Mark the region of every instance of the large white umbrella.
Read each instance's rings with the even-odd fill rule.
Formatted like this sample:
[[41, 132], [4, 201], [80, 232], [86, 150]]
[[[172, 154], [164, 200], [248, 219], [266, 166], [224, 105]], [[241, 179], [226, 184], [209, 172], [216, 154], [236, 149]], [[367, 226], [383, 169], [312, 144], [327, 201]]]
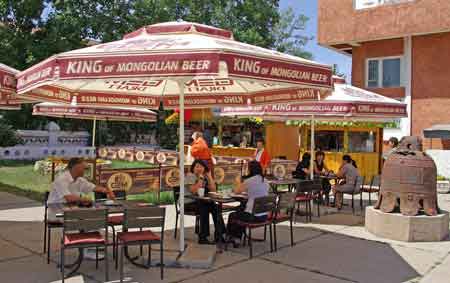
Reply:
[[[235, 41], [230, 31], [195, 23], [183, 22], [168, 22], [144, 27], [127, 35], [121, 40], [72, 51], [56, 55], [18, 74], [18, 92], [25, 97], [48, 101], [55, 101], [80, 105], [106, 105], [151, 108], [158, 108], [161, 102], [168, 108], [180, 108], [180, 187], [184, 189], [184, 109], [255, 104], [267, 104], [308, 100], [316, 100], [320, 97], [325, 97], [330, 93], [332, 72], [330, 66]], [[180, 233], [180, 249], [184, 251], [184, 190], [180, 189], [181, 228]]]
[[[314, 159], [314, 142], [315, 120], [343, 120], [378, 121], [380, 122], [407, 117], [407, 105], [397, 100], [390, 98], [362, 89], [342, 83], [335, 83], [333, 93], [329, 96], [322, 100], [313, 102], [304, 102], [288, 104], [281, 104], [261, 106], [233, 107], [227, 107], [223, 108], [220, 115], [226, 117], [260, 117], [266, 120], [277, 121], [281, 121], [301, 119], [311, 119], [311, 154]], [[311, 169], [311, 177], [313, 177], [313, 172]]]
[[57, 103], [44, 102], [34, 105], [33, 110], [33, 115], [52, 117], [83, 119], [93, 120], [92, 146], [95, 146], [96, 124], [96, 120], [116, 121], [139, 122], [155, 122], [157, 119], [157, 113], [147, 109], [139, 108], [114, 107], [96, 106], [80, 106]]

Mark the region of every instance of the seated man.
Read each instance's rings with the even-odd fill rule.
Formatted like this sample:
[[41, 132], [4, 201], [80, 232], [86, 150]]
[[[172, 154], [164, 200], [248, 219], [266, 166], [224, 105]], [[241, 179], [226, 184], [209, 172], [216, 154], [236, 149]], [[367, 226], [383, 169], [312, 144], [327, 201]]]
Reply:
[[83, 176], [87, 166], [82, 158], [71, 158], [68, 163], [67, 170], [56, 178], [52, 185], [48, 200], [48, 204], [69, 203], [75, 203], [82, 200], [81, 195], [93, 192], [93, 191], [107, 194], [108, 198], [114, 199], [114, 193], [110, 190], [96, 185], [86, 180]]

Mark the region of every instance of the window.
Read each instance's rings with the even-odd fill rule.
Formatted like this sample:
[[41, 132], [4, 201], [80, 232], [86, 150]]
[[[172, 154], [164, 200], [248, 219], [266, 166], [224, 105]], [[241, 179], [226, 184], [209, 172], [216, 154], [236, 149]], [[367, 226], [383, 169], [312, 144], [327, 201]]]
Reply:
[[362, 152], [365, 153], [375, 152], [376, 150], [376, 133], [372, 131], [370, 132], [349, 132], [349, 152], [356, 153]]
[[[328, 151], [333, 152], [339, 152], [344, 150], [344, 131], [315, 131], [315, 146], [316, 150]], [[310, 148], [311, 132], [309, 130], [308, 137], [308, 148]]]
[[399, 4], [403, 3], [412, 2], [416, 0], [354, 0], [354, 8], [357, 10], [370, 8], [379, 6], [384, 5], [395, 4]]
[[367, 75], [366, 80], [366, 87], [371, 88], [382, 88], [399, 87], [402, 85], [401, 74], [401, 65], [402, 61], [401, 57], [389, 57], [385, 58], [378, 58], [368, 59], [367, 62], [366, 71]]

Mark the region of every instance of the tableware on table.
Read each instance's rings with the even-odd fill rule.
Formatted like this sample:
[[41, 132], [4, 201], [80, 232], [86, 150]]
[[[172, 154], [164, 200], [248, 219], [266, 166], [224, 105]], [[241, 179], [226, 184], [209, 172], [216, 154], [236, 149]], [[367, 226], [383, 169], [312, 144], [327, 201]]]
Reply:
[[203, 188], [199, 188], [197, 192], [198, 196], [200, 197], [204, 197], [205, 193], [205, 189]]

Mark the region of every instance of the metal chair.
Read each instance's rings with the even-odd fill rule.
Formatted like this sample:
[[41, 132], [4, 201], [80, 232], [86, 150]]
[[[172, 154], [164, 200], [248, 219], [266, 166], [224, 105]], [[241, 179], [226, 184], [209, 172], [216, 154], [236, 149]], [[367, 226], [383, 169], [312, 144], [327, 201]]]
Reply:
[[368, 193], [369, 195], [369, 205], [371, 205], [371, 194], [374, 193], [378, 193], [379, 195], [381, 182], [381, 176], [379, 175], [375, 175], [377, 176], [373, 176], [371, 181], [370, 184], [371, 185], [363, 185], [361, 189], [360, 196], [360, 202], [361, 210], [363, 207], [363, 193]]
[[47, 253], [47, 264], [51, 263], [50, 262], [51, 238], [51, 233], [52, 229], [61, 228], [63, 228], [63, 224], [62, 221], [56, 220], [48, 220], [48, 202], [49, 194], [51, 194], [47, 191], [44, 196], [44, 241], [43, 253]]
[[355, 181], [354, 188], [352, 192], [343, 192], [342, 195], [343, 193], [341, 200], [341, 205], [343, 205], [344, 200], [344, 196], [345, 194], [350, 195], [352, 196], [351, 203], [352, 211], [353, 215], [355, 213], [354, 202], [354, 196], [360, 194], [361, 189], [364, 184], [364, 182], [365, 178], [362, 176], [358, 176]]
[[[124, 213], [124, 219], [123, 232], [119, 232], [117, 235], [116, 253], [118, 253], [118, 246], [121, 245], [120, 262], [120, 282], [123, 282], [123, 270], [124, 262], [123, 264], [125, 249], [130, 246], [137, 246], [148, 245], [148, 252], [147, 269], [151, 264], [151, 244], [160, 244], [160, 271], [161, 281], [164, 277], [164, 263], [163, 252], [164, 234], [165, 214], [166, 212], [164, 207], [146, 207], [144, 208], [134, 208], [126, 209]], [[161, 232], [159, 236], [150, 230], [152, 228], [160, 228]], [[137, 229], [138, 227], [139, 231], [130, 231], [130, 229]]]
[[[113, 246], [115, 246], [116, 242], [116, 231], [115, 227], [123, 225], [123, 220], [124, 218], [123, 213], [116, 213], [114, 214], [109, 214], [108, 217], [108, 226], [112, 229], [113, 239]], [[127, 192], [124, 190], [116, 190], [114, 192], [116, 200], [126, 200]], [[94, 192], [94, 197], [96, 202], [102, 201], [106, 201], [108, 198], [107, 199], [107, 194], [102, 192]], [[113, 248], [113, 258], [117, 257], [116, 256], [115, 250]]]
[[311, 202], [314, 200], [318, 200], [317, 207], [317, 212], [320, 217], [320, 206], [319, 195], [322, 188], [322, 181], [319, 179], [312, 180], [305, 180], [298, 184], [296, 189], [297, 195], [296, 197], [297, 209], [299, 212], [301, 203], [305, 203], [306, 213], [306, 220], [312, 221], [312, 206]]
[[[180, 213], [179, 203], [180, 195], [180, 187], [173, 187], [174, 200], [175, 204], [176, 216], [175, 223], [174, 236], [175, 240], [177, 238], [178, 226], [178, 221]], [[195, 233], [197, 234], [199, 233], [200, 219], [199, 215], [196, 211], [192, 211], [188, 210], [185, 209], [184, 215], [193, 216], [195, 216]]]
[[[106, 209], [76, 209], [78, 210], [64, 211], [63, 236], [61, 240], [61, 264], [62, 282], [64, 283], [65, 277], [65, 250], [70, 249], [79, 249], [81, 254], [83, 249], [93, 247], [97, 248], [104, 247], [105, 278], [105, 281], [109, 281], [108, 262], [108, 252], [107, 248], [108, 244], [108, 230], [107, 217], [108, 213]], [[105, 229], [105, 236], [100, 233], [100, 229]], [[98, 266], [98, 255], [97, 257], [96, 263]]]
[[288, 192], [290, 193], [285, 193], [280, 195], [274, 212], [269, 217], [269, 221], [272, 221], [273, 226], [274, 240], [275, 251], [277, 251], [277, 230], [276, 228], [277, 224], [288, 221], [290, 222], [290, 234], [291, 246], [295, 245], [294, 244], [293, 233], [293, 228], [294, 212], [296, 201], [297, 193], [293, 192]]
[[[240, 220], [236, 221], [236, 224], [248, 230], [248, 234], [249, 256], [251, 258], [253, 257], [252, 234], [252, 230], [257, 228], [269, 226], [270, 232], [270, 249], [273, 253], [272, 229], [272, 220], [267, 219], [266, 221], [260, 222], [248, 222]], [[277, 195], [270, 195], [265, 197], [255, 198], [254, 203], [252, 214], [257, 215], [265, 213], [269, 216], [275, 212], [276, 203]], [[225, 248], [227, 250], [227, 242]], [[248, 235], [245, 232], [244, 235]]]

